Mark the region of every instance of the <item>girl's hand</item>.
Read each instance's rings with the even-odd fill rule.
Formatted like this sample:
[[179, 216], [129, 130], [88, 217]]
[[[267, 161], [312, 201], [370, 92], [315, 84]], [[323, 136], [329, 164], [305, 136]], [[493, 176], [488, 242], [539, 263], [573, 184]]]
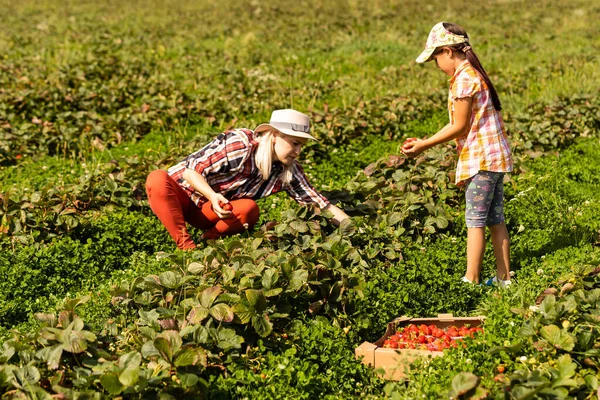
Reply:
[[408, 144], [417, 140], [416, 138], [407, 138], [403, 143], [401, 147], [402, 152], [407, 144]]
[[213, 210], [217, 216], [222, 219], [227, 219], [233, 216], [229, 202], [224, 196], [218, 193], [215, 193], [210, 200]]
[[426, 143], [424, 139], [408, 138], [404, 143], [401, 149], [402, 151], [407, 157], [412, 158], [417, 156], [427, 149]]

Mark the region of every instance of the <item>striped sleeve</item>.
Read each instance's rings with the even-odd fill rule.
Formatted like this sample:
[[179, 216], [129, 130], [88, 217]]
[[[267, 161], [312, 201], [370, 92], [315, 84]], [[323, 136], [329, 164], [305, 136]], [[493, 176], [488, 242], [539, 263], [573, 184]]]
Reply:
[[292, 180], [290, 184], [285, 190], [292, 198], [300, 204], [317, 204], [320, 208], [324, 208], [331, 204], [329, 200], [316, 191], [310, 183], [309, 183], [303, 170], [299, 163], [295, 162], [294, 165]]
[[247, 138], [243, 133], [239, 133], [235, 131], [229, 131], [218, 135], [215, 139], [203, 148], [187, 157], [184, 162], [186, 168], [192, 169], [206, 177], [209, 173], [222, 173], [235, 172], [241, 168], [251, 152], [251, 145]]

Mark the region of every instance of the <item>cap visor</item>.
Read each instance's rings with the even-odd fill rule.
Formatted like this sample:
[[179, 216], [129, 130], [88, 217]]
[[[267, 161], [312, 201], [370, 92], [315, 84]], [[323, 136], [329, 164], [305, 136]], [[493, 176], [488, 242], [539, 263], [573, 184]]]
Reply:
[[289, 136], [304, 138], [314, 140], [316, 141], [317, 139], [308, 133], [290, 130], [291, 129], [281, 129], [265, 123], [266, 124], [261, 124], [255, 128], [254, 132], [259, 133], [270, 130], [275, 130]]
[[429, 61], [431, 61], [431, 56], [435, 49], [436, 48], [426, 48], [419, 56], [416, 60], [417, 63], [423, 63]]

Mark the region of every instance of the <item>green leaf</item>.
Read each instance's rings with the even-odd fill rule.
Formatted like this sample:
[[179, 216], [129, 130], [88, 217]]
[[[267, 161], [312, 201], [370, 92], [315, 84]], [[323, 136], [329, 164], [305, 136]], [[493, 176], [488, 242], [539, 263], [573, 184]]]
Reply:
[[262, 285], [265, 289], [269, 290], [270, 289], [275, 285], [279, 278], [279, 274], [277, 270], [274, 268], [270, 268], [263, 273], [262, 280]]
[[175, 366], [179, 367], [183, 367], [193, 365], [201, 365], [205, 367], [207, 364], [207, 355], [205, 350], [201, 348], [185, 348], [178, 354], [175, 360]]
[[530, 337], [536, 334], [536, 332], [531, 325], [527, 324], [525, 324], [518, 330], [517, 335], [517, 336], [524, 337]]
[[138, 313], [140, 317], [142, 324], [149, 325], [153, 325], [151, 324], [157, 322], [160, 316], [156, 310], [154, 309], [148, 312], [144, 311], [145, 310], [140, 309]]
[[284, 290], [281, 288], [277, 288], [269, 290], [268, 290], [264, 292], [264, 296], [268, 298], [269, 297], [273, 297], [278, 295]]
[[202, 292], [199, 300], [202, 305], [203, 306], [208, 309], [210, 309], [218, 296], [221, 292], [221, 287], [219, 286], [214, 286], [206, 289]]
[[181, 348], [182, 344], [182, 339], [178, 331], [174, 330], [168, 330], [163, 332], [158, 336], [160, 336], [168, 340], [170, 343], [174, 353], [178, 352]]
[[556, 299], [554, 295], [547, 295], [539, 306], [539, 312], [547, 319], [552, 322], [556, 320], [557, 316], [556, 307], [555, 308], [556, 303]]
[[59, 339], [63, 346], [63, 350], [72, 353], [77, 354], [82, 352], [86, 350], [88, 346], [88, 342], [82, 332], [66, 330], [59, 334]]
[[289, 226], [296, 231], [302, 233], [308, 232], [308, 226], [305, 221], [299, 220], [294, 220], [290, 222]]
[[244, 248], [243, 243], [239, 240], [231, 240], [227, 245], [227, 252], [231, 254], [232, 253], [236, 250], [238, 249], [242, 249]]
[[166, 272], [162, 272], [159, 276], [159, 281], [161, 285], [167, 288], [172, 289], [178, 288], [180, 286], [178, 277], [174, 272], [170, 271], [164, 271]]
[[169, 362], [173, 361], [172, 360], [173, 354], [173, 349], [171, 343], [166, 339], [162, 337], [157, 337], [154, 341], [154, 346], [161, 356], [162, 357]]
[[242, 324], [246, 324], [249, 323], [253, 315], [255, 315], [254, 309], [247, 306], [241, 303], [240, 303], [233, 305], [233, 309], [236, 316], [240, 319]]
[[308, 271], [307, 271], [303, 269], [299, 269], [301, 270], [297, 270], [293, 271], [289, 284], [289, 289], [293, 291], [300, 289], [307, 281], [308, 279]]
[[461, 372], [454, 377], [452, 381], [452, 388], [456, 396], [460, 396], [472, 390], [477, 386], [479, 379], [476, 375], [468, 372]]
[[78, 306], [86, 303], [92, 298], [88, 295], [85, 296], [80, 297], [82, 298], [69, 299], [64, 303], [63, 309], [67, 311], [72, 311]]
[[204, 320], [209, 314], [209, 310], [206, 307], [202, 306], [194, 306], [190, 311], [188, 314], [187, 319], [188, 320], [190, 324], [197, 324]]
[[121, 384], [126, 387], [131, 387], [133, 386], [138, 382], [140, 373], [140, 369], [138, 367], [134, 367], [132, 368], [128, 368], [123, 371], [119, 376], [118, 379]]
[[140, 353], [136, 351], [131, 352], [126, 354], [119, 357], [118, 364], [120, 369], [136, 368], [140, 366], [142, 358]]
[[503, 351], [507, 353], [516, 353], [520, 351], [522, 349], [523, 345], [522, 343], [518, 343], [510, 346], [500, 346], [492, 347], [488, 352], [489, 355], [497, 354]]
[[41, 322], [45, 325], [51, 327], [56, 327], [58, 323], [58, 320], [55, 314], [45, 313], [36, 313], [34, 318]]
[[396, 212], [392, 212], [388, 217], [388, 224], [392, 226], [402, 221], [403, 220], [402, 213]]
[[190, 263], [187, 269], [190, 273], [195, 275], [203, 273], [205, 270], [206, 272], [206, 266], [203, 264], [199, 262], [193, 262], [191, 263]]
[[351, 236], [355, 234], [356, 230], [356, 226], [354, 222], [351, 218], [347, 218], [340, 222], [339, 229], [340, 233], [344, 236]]
[[343, 289], [342, 285], [340, 281], [336, 281], [332, 286], [327, 300], [330, 302], [339, 302], [342, 298]]
[[260, 336], [265, 337], [269, 335], [272, 331], [273, 326], [266, 314], [262, 315], [254, 315], [252, 318], [252, 326]]
[[234, 329], [224, 328], [226, 329], [220, 329], [217, 333], [216, 343], [219, 348], [226, 350], [233, 348], [239, 349], [243, 341], [242, 337], [237, 335]]
[[178, 373], [177, 375], [179, 378], [183, 387], [188, 388], [194, 386], [198, 383], [199, 379], [197, 375], [189, 373]]
[[557, 359], [556, 367], [560, 373], [562, 377], [569, 378], [573, 377], [575, 374], [577, 369], [577, 365], [572, 360], [569, 354], [565, 354]]
[[561, 332], [560, 328], [555, 325], [548, 325], [541, 328], [540, 333], [542, 337], [546, 340], [552, 345], [559, 349], [567, 351], [571, 351], [574, 347], [575, 341], [572, 335], [566, 332]]
[[213, 306], [210, 310], [210, 315], [214, 318], [219, 321], [227, 322], [231, 322], [233, 320], [234, 314], [233, 310], [228, 305], [223, 303], [220, 303]]
[[63, 346], [61, 344], [57, 344], [49, 347], [45, 347], [38, 351], [39, 357], [46, 362], [50, 370], [58, 369], [60, 362], [63, 350]]
[[222, 269], [223, 283], [226, 285], [231, 283], [235, 277], [236, 275], [236, 269], [231, 267], [225, 266], [224, 265]]
[[141, 353], [143, 357], [148, 358], [161, 355], [160, 354], [160, 353], [157, 349], [154, 344], [154, 341], [148, 341], [143, 344], [141, 349]]
[[40, 373], [38, 369], [32, 365], [28, 365], [17, 369], [14, 372], [14, 374], [21, 387], [26, 387], [34, 385], [39, 381], [41, 377]]
[[113, 373], [109, 373], [101, 375], [100, 380], [101, 384], [105, 390], [107, 390], [110, 394], [117, 395], [121, 393], [125, 388], [121, 383], [117, 375]]
[[584, 378], [585, 383], [587, 387], [591, 390], [598, 390], [599, 386], [599, 382], [597, 377], [593, 375], [586, 375]]

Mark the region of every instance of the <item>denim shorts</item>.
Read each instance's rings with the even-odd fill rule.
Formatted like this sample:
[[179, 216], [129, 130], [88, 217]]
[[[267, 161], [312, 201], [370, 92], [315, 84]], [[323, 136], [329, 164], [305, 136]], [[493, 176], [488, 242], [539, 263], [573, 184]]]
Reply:
[[465, 218], [467, 228], [476, 228], [496, 225], [505, 221], [503, 205], [504, 201], [504, 187], [503, 183], [504, 173], [498, 172], [480, 171], [466, 181], [466, 203]]

